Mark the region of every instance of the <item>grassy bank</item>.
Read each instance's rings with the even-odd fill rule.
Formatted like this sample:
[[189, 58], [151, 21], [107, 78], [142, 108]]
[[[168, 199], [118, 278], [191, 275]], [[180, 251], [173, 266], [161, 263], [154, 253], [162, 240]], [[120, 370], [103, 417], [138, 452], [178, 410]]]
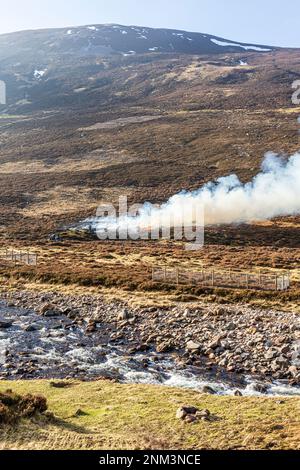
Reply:
[[[1, 381], [0, 392], [9, 388], [18, 393], [42, 394], [47, 398], [49, 411], [54, 413], [56, 419], [49, 421], [36, 419], [23, 421], [15, 427], [4, 426], [0, 427], [0, 449], [175, 449], [208, 449], [212, 448], [225, 449], [300, 449], [300, 399], [221, 397], [202, 395], [195, 391], [144, 385], [129, 385], [117, 384], [107, 381], [99, 381], [90, 383], [68, 382], [66, 387], [60, 388], [53, 387], [49, 381], [23, 381], [11, 382]], [[176, 410], [183, 404], [194, 405], [201, 409], [209, 409], [215, 419], [211, 422], [201, 421], [194, 424], [188, 424], [175, 418]]]

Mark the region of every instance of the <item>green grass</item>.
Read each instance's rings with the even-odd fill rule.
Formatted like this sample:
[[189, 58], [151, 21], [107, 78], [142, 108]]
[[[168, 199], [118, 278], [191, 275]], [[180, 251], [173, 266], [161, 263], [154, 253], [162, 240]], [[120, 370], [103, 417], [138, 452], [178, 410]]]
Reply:
[[[116, 384], [108, 381], [84, 382], [67, 382], [68, 386], [63, 388], [53, 388], [48, 381], [22, 381], [10, 382], [2, 381], [0, 385], [0, 392], [11, 387], [15, 393], [43, 394], [47, 399], [49, 409], [56, 417], [54, 421], [40, 420], [24, 420], [16, 427], [0, 426], [0, 449], [168, 449], [268, 449], [300, 449], [300, 399], [292, 398], [281, 400], [274, 398], [219, 397], [200, 394], [196, 391], [145, 385]], [[212, 422], [201, 421], [194, 424], [187, 424], [175, 418], [177, 408], [184, 404], [190, 404], [202, 408], [208, 408], [217, 419]], [[83, 412], [76, 416], [79, 409]]]

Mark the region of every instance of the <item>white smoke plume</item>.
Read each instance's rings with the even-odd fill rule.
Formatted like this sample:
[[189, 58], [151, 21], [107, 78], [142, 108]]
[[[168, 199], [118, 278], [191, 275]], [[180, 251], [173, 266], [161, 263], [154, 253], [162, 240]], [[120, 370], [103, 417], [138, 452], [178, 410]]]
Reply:
[[[198, 190], [190, 192], [182, 192], [173, 196], [159, 209], [155, 209], [154, 213], [161, 221], [173, 214], [188, 212], [190, 206], [199, 206], [204, 207], [205, 225], [240, 223], [265, 220], [280, 216], [300, 214], [300, 153], [296, 153], [287, 160], [273, 153], [267, 153], [261, 167], [261, 171], [250, 182], [243, 184], [235, 174], [220, 178], [213, 182], [208, 183]], [[136, 220], [139, 224], [148, 223], [152, 205], [145, 204], [141, 210]]]

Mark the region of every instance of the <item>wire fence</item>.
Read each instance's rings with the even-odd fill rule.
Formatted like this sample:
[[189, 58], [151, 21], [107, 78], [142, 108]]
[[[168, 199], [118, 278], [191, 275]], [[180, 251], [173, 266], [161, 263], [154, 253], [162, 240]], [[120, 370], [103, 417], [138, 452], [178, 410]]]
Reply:
[[289, 274], [285, 273], [278, 274], [258, 272], [246, 272], [234, 270], [204, 269], [200, 271], [193, 271], [181, 268], [172, 268], [164, 266], [160, 266], [152, 268], [152, 280], [155, 282], [180, 285], [186, 285], [215, 288], [216, 287], [231, 288], [254, 289], [278, 291], [283, 291], [289, 289], [290, 285], [290, 278]]
[[0, 254], [1, 259], [5, 260], [7, 262], [11, 263], [15, 265], [20, 264], [22, 264], [30, 266], [37, 266], [38, 258], [37, 254], [35, 253], [29, 252], [25, 252], [13, 250], [6, 250]]

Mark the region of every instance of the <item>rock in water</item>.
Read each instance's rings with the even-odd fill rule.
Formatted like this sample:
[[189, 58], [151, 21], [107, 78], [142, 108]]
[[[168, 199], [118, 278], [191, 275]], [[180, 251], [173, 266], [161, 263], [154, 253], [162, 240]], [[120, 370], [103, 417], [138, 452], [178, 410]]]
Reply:
[[87, 334], [92, 333], [96, 331], [97, 331], [97, 324], [94, 320], [90, 320], [88, 323], [86, 330], [86, 332]]
[[58, 316], [62, 313], [57, 310], [56, 310], [54, 305], [49, 303], [48, 303], [46, 304], [45, 304], [40, 308], [39, 313], [41, 316], [48, 317], [53, 317]]
[[54, 310], [48, 310], [42, 315], [45, 317], [51, 318], [52, 317], [56, 317], [60, 315], [60, 313]]
[[32, 325], [28, 325], [23, 328], [25, 332], [32, 332], [37, 330], [38, 328], [36, 326]]
[[266, 394], [268, 391], [268, 386], [264, 384], [260, 383], [255, 383], [253, 386], [253, 390], [263, 394]]
[[216, 394], [216, 391], [211, 387], [207, 385], [205, 386], [203, 386], [200, 390], [201, 393], [210, 394]]
[[6, 329], [10, 328], [13, 324], [13, 322], [8, 320], [0, 320], [0, 329]]

